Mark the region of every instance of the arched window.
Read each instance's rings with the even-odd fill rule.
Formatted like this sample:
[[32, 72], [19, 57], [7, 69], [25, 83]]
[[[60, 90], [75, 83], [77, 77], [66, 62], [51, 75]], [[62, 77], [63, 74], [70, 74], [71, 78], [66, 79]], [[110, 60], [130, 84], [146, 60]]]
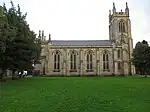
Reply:
[[121, 62], [118, 62], [118, 70], [121, 70], [122, 69], [122, 65]]
[[76, 65], [76, 59], [77, 55], [76, 57], [76, 52], [72, 51], [70, 55], [70, 67], [71, 71], [74, 71], [75, 72], [77, 68]]
[[104, 71], [108, 71], [109, 69], [109, 56], [107, 51], [106, 50], [103, 54], [103, 69]]
[[87, 52], [87, 58], [86, 56], [87, 60], [87, 71], [92, 71], [93, 68], [92, 59], [93, 61], [92, 56], [92, 52], [90, 51]]
[[60, 55], [58, 51], [57, 50], [54, 54], [54, 71], [60, 71]]
[[125, 23], [122, 19], [119, 23], [119, 32], [125, 32]]

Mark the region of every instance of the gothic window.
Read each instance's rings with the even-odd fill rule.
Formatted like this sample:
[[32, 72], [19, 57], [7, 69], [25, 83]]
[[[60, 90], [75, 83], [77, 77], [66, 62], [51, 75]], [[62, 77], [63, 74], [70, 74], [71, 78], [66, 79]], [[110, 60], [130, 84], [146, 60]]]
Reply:
[[104, 71], [108, 71], [109, 69], [109, 55], [107, 51], [106, 50], [103, 54], [103, 69]]
[[87, 53], [87, 58], [86, 56], [87, 60], [87, 71], [92, 71], [93, 67], [92, 60], [92, 52], [90, 51], [88, 52]]
[[118, 59], [122, 58], [121, 57], [121, 50], [118, 50], [117, 55], [118, 53]]
[[122, 19], [119, 23], [119, 32], [125, 32], [125, 23]]
[[121, 62], [118, 62], [118, 70], [121, 70]]
[[70, 69], [74, 71], [77, 69], [76, 66], [76, 58], [77, 56], [75, 52], [73, 50], [70, 55]]
[[60, 69], [60, 55], [58, 51], [57, 50], [54, 54], [54, 71], [59, 71]]

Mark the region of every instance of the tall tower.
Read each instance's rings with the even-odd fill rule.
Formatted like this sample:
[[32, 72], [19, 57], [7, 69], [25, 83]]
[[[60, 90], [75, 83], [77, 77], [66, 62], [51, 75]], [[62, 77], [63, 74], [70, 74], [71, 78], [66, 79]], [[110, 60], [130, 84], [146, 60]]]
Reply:
[[122, 8], [120, 12], [117, 12], [116, 10], [115, 3], [113, 3], [113, 5], [112, 14], [110, 10], [109, 12], [109, 38], [110, 40], [114, 40], [119, 41], [120, 39], [120, 35], [123, 34], [127, 36], [129, 37], [127, 38], [131, 38], [131, 24], [129, 16], [129, 10], [128, 5], [126, 2], [126, 7], [124, 12], [123, 13]]
[[[128, 74], [134, 74], [134, 68], [131, 63], [130, 61], [131, 61], [133, 49], [133, 41], [131, 33], [131, 22], [129, 16], [129, 10], [128, 5], [126, 2], [126, 7], [124, 11], [123, 12], [121, 8], [121, 11], [117, 12], [116, 10], [115, 3], [113, 3], [113, 7], [112, 11], [113, 12], [109, 11], [109, 39], [114, 42], [115, 42], [116, 46], [120, 46], [122, 53], [122, 57], [121, 61], [122, 65], [123, 68], [121, 69], [125, 70], [126, 68], [126, 72], [128, 72]], [[126, 64], [126, 65], [124, 64], [125, 62]], [[128, 70], [127, 69], [128, 66]]]

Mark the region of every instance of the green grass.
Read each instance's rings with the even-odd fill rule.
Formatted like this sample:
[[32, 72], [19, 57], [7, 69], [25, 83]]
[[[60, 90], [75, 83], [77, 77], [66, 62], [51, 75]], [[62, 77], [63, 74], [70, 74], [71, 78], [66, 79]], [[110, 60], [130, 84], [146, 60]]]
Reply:
[[67, 77], [56, 77], [58, 78], [52, 77], [33, 77], [35, 78], [22, 79], [24, 80], [9, 81], [1, 85], [0, 94], [0, 112], [150, 112], [150, 78], [128, 77]]

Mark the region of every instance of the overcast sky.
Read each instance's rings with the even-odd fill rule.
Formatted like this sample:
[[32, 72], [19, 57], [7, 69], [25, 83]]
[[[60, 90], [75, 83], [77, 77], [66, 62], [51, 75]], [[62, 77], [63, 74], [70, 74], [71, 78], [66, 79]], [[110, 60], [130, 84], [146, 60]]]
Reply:
[[[102, 40], [109, 39], [108, 18], [109, 13], [109, 9], [112, 9], [112, 5], [114, 1], [116, 6], [117, 11], [123, 10], [124, 12], [125, 7], [125, 3], [128, 2], [128, 5], [130, 9], [130, 16], [132, 28], [132, 37], [134, 41], [134, 46], [137, 41], [141, 41], [144, 39], [148, 41], [150, 41], [150, 22], [147, 20], [150, 20], [150, 0], [13, 0], [13, 1], [15, 5], [20, 4], [21, 9], [23, 13], [27, 12], [28, 13], [27, 18], [28, 23], [30, 24], [30, 28], [36, 32], [37, 34], [39, 30], [44, 30], [48, 40], [48, 34], [51, 33], [53, 41], [54, 40]], [[10, 0], [0, 0], [0, 2], [1, 6], [3, 2], [5, 2], [7, 7], [11, 6], [10, 5]]]

